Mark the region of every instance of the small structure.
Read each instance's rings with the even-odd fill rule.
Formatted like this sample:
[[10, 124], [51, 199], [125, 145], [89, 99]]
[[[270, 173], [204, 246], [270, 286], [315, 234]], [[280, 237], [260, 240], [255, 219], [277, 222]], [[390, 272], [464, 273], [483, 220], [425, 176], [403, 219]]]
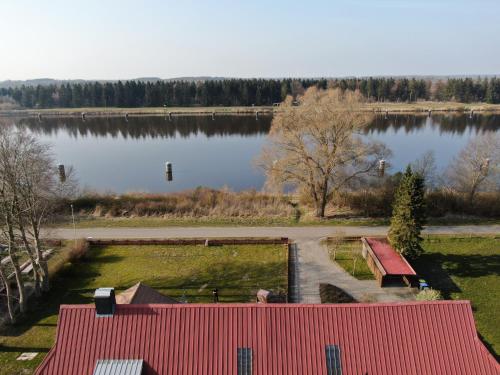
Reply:
[[286, 296], [283, 294], [277, 294], [271, 291], [269, 291], [264, 289], [260, 289], [257, 293], [257, 303], [286, 303]]
[[124, 291], [116, 296], [116, 303], [119, 304], [176, 304], [180, 303], [180, 302], [170, 297], [164, 295], [160, 293], [154, 289], [140, 282], [130, 288]]
[[363, 246], [362, 256], [366, 259], [368, 266], [381, 286], [381, 288], [390, 284], [403, 282], [409, 286], [414, 287], [418, 286], [418, 281], [417, 274], [404, 257], [394, 250], [385, 238], [375, 238], [371, 237], [361, 239]]

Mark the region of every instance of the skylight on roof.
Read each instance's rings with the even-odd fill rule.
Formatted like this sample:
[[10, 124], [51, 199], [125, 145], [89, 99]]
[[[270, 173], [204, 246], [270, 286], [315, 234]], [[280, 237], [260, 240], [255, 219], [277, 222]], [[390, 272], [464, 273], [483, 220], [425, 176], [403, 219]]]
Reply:
[[143, 367], [143, 360], [141, 359], [134, 360], [130, 359], [101, 359], [97, 361], [94, 370], [93, 375], [141, 375]]
[[325, 349], [326, 355], [326, 359], [327, 375], [342, 375], [340, 349], [338, 345], [326, 345]]
[[237, 374], [240, 375], [251, 375], [252, 373], [252, 349], [250, 348], [237, 348]]

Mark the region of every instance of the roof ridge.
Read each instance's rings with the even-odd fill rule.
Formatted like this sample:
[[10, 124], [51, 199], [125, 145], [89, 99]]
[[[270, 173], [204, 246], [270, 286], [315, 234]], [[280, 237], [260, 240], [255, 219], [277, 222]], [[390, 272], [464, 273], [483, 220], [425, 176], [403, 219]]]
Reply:
[[[280, 303], [272, 304], [244, 303], [198, 303], [176, 304], [138, 304], [116, 305], [121, 309], [132, 308], [151, 307], [162, 308], [160, 307], [171, 308], [239, 308], [243, 307], [266, 308], [281, 308], [285, 307], [290, 308], [356, 308], [397, 307], [412, 306], [427, 305], [471, 305], [469, 300], [440, 300], [436, 301], [412, 301], [390, 302], [362, 303], [327, 304]], [[73, 305], [67, 304], [60, 305], [60, 310], [87, 308], [94, 308], [94, 304], [77, 304]]]

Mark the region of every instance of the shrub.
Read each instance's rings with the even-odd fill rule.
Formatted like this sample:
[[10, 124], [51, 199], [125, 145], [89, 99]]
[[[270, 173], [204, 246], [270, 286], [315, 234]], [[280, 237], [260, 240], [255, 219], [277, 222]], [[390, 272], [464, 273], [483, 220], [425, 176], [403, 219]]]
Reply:
[[87, 241], [84, 239], [79, 239], [75, 241], [77, 242], [71, 242], [70, 248], [69, 251], [69, 261], [72, 262], [77, 261], [85, 257], [89, 249], [89, 245]]
[[320, 290], [320, 295], [321, 303], [353, 303], [357, 302], [352, 296], [340, 288], [330, 284], [321, 283], [319, 286]]
[[416, 299], [418, 301], [432, 301], [441, 300], [442, 298], [441, 292], [437, 290], [431, 289], [424, 289], [417, 294]]
[[76, 246], [74, 241], [68, 241], [65, 246], [58, 250], [58, 252], [50, 259], [48, 264], [49, 268], [49, 275], [51, 279], [60, 272], [64, 268], [66, 264], [77, 261], [81, 259], [87, 254], [89, 247], [88, 243], [85, 239], [80, 239], [76, 241]]

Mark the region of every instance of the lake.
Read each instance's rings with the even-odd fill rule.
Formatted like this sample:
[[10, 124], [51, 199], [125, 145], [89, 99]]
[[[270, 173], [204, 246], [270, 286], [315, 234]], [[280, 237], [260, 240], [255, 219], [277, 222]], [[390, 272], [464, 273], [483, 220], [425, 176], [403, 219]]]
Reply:
[[[272, 121], [271, 116], [216, 116], [214, 120], [209, 116], [190, 116], [166, 118], [165, 117], [130, 117], [127, 122], [123, 117], [95, 118], [44, 118], [40, 121], [35, 118], [0, 118], [0, 125], [25, 129], [36, 136], [40, 141], [51, 144], [55, 160], [59, 163], [74, 167], [81, 187], [100, 192], [169, 192], [204, 186], [219, 188], [226, 186], [235, 191], [254, 188], [259, 190], [264, 184], [264, 175], [254, 165], [253, 161], [264, 143]], [[424, 115], [400, 115], [378, 116], [366, 130], [365, 137], [384, 142], [393, 152], [390, 173], [400, 170], [429, 150], [434, 152], [438, 168], [442, 170], [469, 140], [480, 133], [500, 130], [500, 115], [476, 115], [471, 118], [467, 115], [446, 114], [429, 117]], [[165, 176], [165, 164], [168, 160], [173, 164], [173, 181], [167, 182]]]

